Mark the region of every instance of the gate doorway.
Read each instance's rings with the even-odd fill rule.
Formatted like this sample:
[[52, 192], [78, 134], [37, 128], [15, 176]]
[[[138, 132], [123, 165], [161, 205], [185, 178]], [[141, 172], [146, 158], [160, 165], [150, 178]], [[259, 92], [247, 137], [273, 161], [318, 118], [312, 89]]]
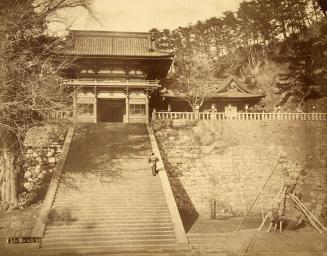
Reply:
[[126, 111], [125, 108], [125, 99], [98, 99], [97, 106], [97, 122], [123, 122], [123, 118]]

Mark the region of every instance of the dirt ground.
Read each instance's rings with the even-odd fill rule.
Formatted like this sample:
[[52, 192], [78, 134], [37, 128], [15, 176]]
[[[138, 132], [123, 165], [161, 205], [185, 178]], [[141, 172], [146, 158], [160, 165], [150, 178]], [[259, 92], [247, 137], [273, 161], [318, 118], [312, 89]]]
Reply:
[[205, 234], [212, 233], [225, 233], [227, 238], [225, 246], [227, 248], [231, 251], [242, 254], [246, 251], [251, 255], [263, 255], [268, 253], [275, 253], [272, 255], [318, 255], [327, 256], [327, 233], [325, 237], [316, 231], [313, 227], [308, 224], [303, 228], [296, 230], [284, 230], [281, 234], [278, 230], [266, 233], [268, 222], [259, 233], [257, 230], [261, 223], [262, 219], [259, 217], [252, 217], [247, 219], [242, 226], [240, 231], [235, 231], [242, 218], [236, 217], [229, 218], [214, 220], [199, 218], [195, 221], [189, 229], [187, 233], [201, 233]]

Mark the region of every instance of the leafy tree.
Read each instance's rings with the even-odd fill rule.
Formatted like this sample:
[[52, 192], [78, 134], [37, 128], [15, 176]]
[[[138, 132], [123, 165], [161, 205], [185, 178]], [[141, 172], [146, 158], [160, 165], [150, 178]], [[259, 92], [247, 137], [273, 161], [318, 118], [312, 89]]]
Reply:
[[178, 93], [191, 107], [194, 111], [202, 106], [206, 98], [216, 91], [215, 82], [216, 79], [212, 67], [212, 63], [209, 59], [207, 54], [195, 51], [194, 53], [180, 55], [175, 57], [176, 59], [174, 64], [175, 66], [175, 72], [172, 78], [174, 82], [174, 91]]
[[[267, 105], [271, 105], [282, 102], [288, 104], [290, 97], [294, 101], [303, 102], [308, 98], [307, 94], [313, 95], [313, 91], [317, 92], [316, 87], [308, 84], [310, 76], [314, 81], [310, 84], [318, 84], [319, 80], [317, 77], [323, 77], [320, 73], [322, 60], [315, 59], [313, 67], [305, 67], [301, 66], [306, 55], [317, 54], [316, 48], [319, 41], [322, 45], [322, 35], [319, 28], [322, 18], [317, 11], [317, 0], [251, 0], [242, 2], [236, 12], [227, 11], [220, 18], [214, 17], [186, 27], [180, 27], [174, 30], [159, 32], [164, 36], [159, 35], [160, 47], [165, 50], [169, 49], [176, 54], [176, 73], [188, 74], [187, 70], [192, 70], [191, 74], [195, 76], [197, 68], [189, 68], [198, 66], [195, 61], [180, 61], [179, 56], [189, 56], [190, 60], [197, 58], [195, 52], [203, 54], [207, 56], [206, 64], [210, 63], [208, 71], [203, 73], [209, 74], [209, 68], [216, 76], [224, 78], [229, 75], [239, 76], [253, 88], [259, 87], [269, 95]], [[284, 88], [282, 93], [273, 95], [277, 91], [276, 84], [278, 72], [290, 73], [289, 79], [289, 88]], [[303, 44], [303, 49], [294, 47], [297, 43], [302, 45], [308, 34], [313, 34], [314, 42], [311, 46]], [[178, 65], [182, 66], [185, 70], [178, 70]], [[202, 69], [207, 66], [201, 64]], [[271, 80], [266, 76], [272, 76]], [[191, 102], [196, 102], [195, 98]], [[204, 97], [196, 97], [203, 99]]]
[[55, 109], [63, 109], [69, 100], [69, 96], [65, 94], [60, 82], [60, 76], [63, 70], [70, 64], [70, 60], [55, 53], [58, 49], [64, 47], [63, 39], [51, 37], [47, 33], [47, 27], [50, 21], [57, 15], [58, 11], [68, 8], [83, 7], [90, 11], [90, 3], [86, 0], [3, 0], [0, 4], [0, 31], [2, 36], [0, 54], [0, 184], [1, 188], [0, 195], [1, 202], [4, 208], [17, 206], [17, 178], [19, 171], [19, 163], [22, 150], [22, 144], [26, 132], [30, 127], [38, 125], [46, 120], [47, 115]]
[[291, 46], [287, 59], [289, 66], [289, 72], [284, 76], [288, 81], [281, 89], [282, 91], [287, 92], [287, 98], [291, 97], [295, 98], [299, 109], [303, 109], [303, 105], [305, 101], [311, 98], [316, 98], [323, 95], [326, 95], [327, 69], [327, 60], [326, 56], [327, 42], [327, 37], [325, 32], [327, 32], [327, 24], [323, 24], [320, 28], [321, 32], [320, 36], [311, 37], [295, 40]]

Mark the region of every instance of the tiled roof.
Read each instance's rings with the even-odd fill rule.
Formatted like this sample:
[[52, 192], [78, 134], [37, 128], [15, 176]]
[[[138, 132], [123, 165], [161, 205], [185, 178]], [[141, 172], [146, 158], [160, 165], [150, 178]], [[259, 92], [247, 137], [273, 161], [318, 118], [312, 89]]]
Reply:
[[257, 98], [262, 97], [265, 95], [252, 93], [247, 93], [236, 91], [226, 91], [228, 92], [223, 92], [212, 95], [210, 98]]
[[[232, 77], [229, 77], [225, 79], [217, 79], [215, 84], [213, 84], [214, 89], [215, 87], [215, 92], [210, 94], [209, 98], [262, 98], [265, 96], [263, 93], [251, 91], [250, 89], [244, 86], [240, 83], [236, 81], [236, 79]], [[181, 98], [186, 97], [186, 94], [182, 92], [175, 91], [174, 88], [170, 88], [172, 89], [164, 89], [160, 91], [161, 96], [175, 98]], [[228, 89], [232, 83], [234, 88], [232, 91]]]
[[99, 31], [85, 31], [73, 30], [69, 33], [72, 40], [72, 47], [61, 51], [65, 54], [81, 56], [87, 56], [130, 57], [171, 57], [174, 55], [155, 49], [154, 48], [155, 42], [151, 40], [151, 33], [131, 32], [121, 32]]
[[[263, 94], [247, 93], [235, 91], [227, 91], [229, 92], [224, 92], [212, 94], [207, 98], [209, 98], [213, 99], [214, 98], [261, 98], [265, 96]], [[171, 90], [162, 90], [160, 93], [161, 96], [171, 98], [185, 98], [187, 94], [179, 92], [175, 92]]]

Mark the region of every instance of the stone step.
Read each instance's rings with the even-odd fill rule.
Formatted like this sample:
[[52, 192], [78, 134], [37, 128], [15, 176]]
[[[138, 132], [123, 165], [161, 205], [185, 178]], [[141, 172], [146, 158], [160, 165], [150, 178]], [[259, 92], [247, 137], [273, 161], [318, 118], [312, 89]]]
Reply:
[[121, 181], [106, 183], [99, 182], [99, 183], [86, 182], [80, 183], [75, 182], [69, 183], [63, 183], [62, 181], [59, 187], [59, 190], [62, 189], [74, 191], [78, 191], [85, 192], [83, 191], [96, 192], [101, 192], [101, 191], [109, 193], [114, 193], [113, 189], [118, 190], [122, 192], [126, 191], [126, 187], [133, 187], [133, 191], [134, 190], [142, 192], [142, 191], [146, 192], [150, 189], [154, 189], [160, 186], [160, 180], [158, 176], [154, 176], [149, 173], [149, 179], [147, 180], [137, 179], [133, 179], [129, 181]]
[[[185, 252], [154, 252], [149, 252], [142, 250], [138, 250], [140, 251], [124, 251], [126, 252], [118, 251], [107, 251], [109, 252], [102, 251], [98, 252], [94, 251], [90, 252], [86, 251], [85, 253], [81, 252], [78, 253], [78, 255], [97, 256], [111, 255], [114, 256], [194, 256], [194, 253], [190, 251], [189, 252], [183, 251]], [[24, 252], [23, 256], [58, 256], [57, 252], [52, 250], [41, 249], [41, 250], [34, 252], [36, 251], [28, 252]], [[63, 253], [59, 255], [63, 255], [68, 256], [76, 255], [77, 254], [71, 251], [70, 252], [72, 254], [67, 254], [69, 251], [67, 253], [62, 251], [58, 251], [58, 253]], [[212, 256], [227, 256], [227, 254], [223, 255], [217, 255], [209, 254]], [[197, 254], [195, 255], [199, 256], [203, 255]], [[160, 251], [159, 249], [156, 251]]]
[[114, 165], [105, 165], [100, 168], [102, 169], [94, 169], [94, 166], [88, 166], [88, 163], [80, 163], [77, 165], [65, 165], [63, 171], [63, 175], [69, 173], [84, 174], [92, 172], [105, 177], [111, 177], [115, 174], [131, 172], [143, 172], [148, 171], [151, 169], [149, 164], [145, 163], [141, 165], [135, 164], [134, 165], [130, 164], [129, 166], [125, 165], [124, 166], [116, 164]]
[[106, 211], [107, 212], [114, 211], [123, 212], [121, 213], [127, 212], [131, 212], [136, 210], [141, 211], [145, 213], [154, 213], [158, 211], [163, 212], [167, 212], [167, 209], [168, 210], [166, 206], [146, 206], [138, 205], [132, 206], [134, 205], [126, 206], [115, 205], [109, 206], [105, 205], [95, 206], [90, 207], [89, 205], [71, 205], [67, 204], [66, 206], [55, 205], [54, 210], [64, 212], [69, 214], [69, 210], [71, 212], [82, 211], [85, 213], [93, 213]]
[[[63, 173], [62, 179], [63, 181], [86, 180], [86, 179], [95, 180], [99, 179], [101, 181], [110, 181], [114, 179], [123, 178], [127, 178], [133, 176], [133, 175], [137, 177], [137, 176], [141, 177], [146, 174], [151, 170], [151, 166], [149, 164], [147, 167], [142, 169], [140, 168], [131, 169], [127, 170], [122, 170], [121, 168], [107, 167], [103, 170], [100, 170], [92, 171], [92, 173], [88, 172], [84, 173], [74, 172], [67, 172]], [[137, 167], [136, 163], [134, 167]]]
[[102, 188], [90, 188], [84, 187], [86, 188], [77, 187], [73, 189], [74, 188], [59, 188], [56, 195], [61, 197], [68, 197], [68, 195], [71, 195], [70, 199], [71, 198], [72, 198], [80, 196], [86, 196], [92, 194], [96, 194], [103, 195], [103, 197], [112, 195], [114, 198], [116, 194], [123, 193], [122, 197], [124, 196], [128, 196], [126, 192], [126, 187], [133, 187], [133, 193], [129, 193], [135, 196], [132, 197], [138, 197], [137, 194], [140, 193], [146, 193], [150, 195], [151, 195], [152, 192], [155, 196], [157, 194], [155, 193], [160, 193], [163, 191], [161, 187], [157, 186], [152, 186], [152, 187], [139, 185], [138, 187], [134, 186], [127, 186], [123, 188], [124, 187], [120, 187]]
[[42, 247], [47, 248], [66, 248], [77, 247], [81, 248], [94, 246], [92, 247], [105, 247], [118, 246], [123, 247], [127, 245], [130, 246], [155, 245], [159, 246], [166, 245], [176, 245], [176, 239], [164, 239], [160, 238], [158, 239], [131, 240], [119, 240], [111, 241], [107, 240], [103, 241], [92, 240], [84, 241], [76, 241], [64, 240], [59, 242], [57, 241], [49, 241], [46, 239], [42, 241]]
[[165, 195], [161, 190], [158, 190], [153, 193], [142, 194], [138, 194], [137, 190], [132, 193], [128, 194], [121, 194], [116, 192], [114, 193], [99, 194], [99, 196], [96, 195], [96, 193], [92, 193], [92, 195], [88, 193], [76, 193], [73, 191], [69, 191], [70, 194], [74, 194], [73, 196], [69, 196], [69, 194], [57, 193], [54, 202], [63, 203], [67, 203], [69, 204], [73, 202], [80, 203], [92, 204], [113, 203], [117, 203], [121, 202], [122, 204], [131, 203], [140, 203], [144, 202], [151, 203], [157, 203], [161, 204], [166, 202]]
[[48, 223], [49, 227], [64, 226], [74, 227], [75, 226], [93, 226], [91, 227], [103, 225], [108, 227], [118, 225], [142, 225], [146, 226], [149, 224], [169, 224], [170, 222], [170, 218], [166, 218], [140, 219], [126, 219], [122, 218], [120, 219], [110, 218], [112, 219], [100, 220], [88, 220], [82, 221], [78, 220], [74, 222], [75, 221], [56, 221], [52, 223]]
[[100, 185], [105, 187], [103, 188], [109, 188], [115, 186], [121, 186], [125, 184], [135, 184], [136, 188], [139, 187], [137, 184], [149, 186], [147, 187], [155, 187], [160, 184], [160, 180], [159, 176], [153, 176], [151, 170], [149, 170], [142, 174], [137, 174], [127, 177], [116, 177], [115, 179], [111, 180], [101, 180], [99, 179], [95, 181], [85, 179], [71, 180], [60, 181], [60, 183], [59, 187], [71, 188], [73, 189], [77, 188], [77, 185], [82, 185], [80, 186], [88, 185], [88, 187], [93, 189], [96, 188], [95, 185]]
[[[156, 179], [157, 177], [152, 176], [151, 169], [146, 170], [148, 171], [143, 171], [138, 173], [132, 174], [128, 176], [125, 176], [125, 173], [120, 174], [116, 174], [118, 175], [112, 179], [102, 180], [100, 178], [97, 180], [90, 179], [88, 180], [84, 178], [77, 179], [77, 178], [73, 180], [73, 179], [69, 180], [66, 178], [67, 179], [60, 182], [64, 185], [66, 184], [76, 186], [76, 184], [82, 184], [88, 183], [92, 184], [92, 182], [97, 184], [99, 183], [102, 185], [114, 185], [117, 181], [118, 183], [127, 182], [131, 183], [134, 182], [139, 182], [151, 185], [150, 181], [156, 181], [160, 179]], [[139, 171], [134, 171], [137, 172]]]
[[55, 237], [47, 237], [46, 239], [42, 240], [47, 243], [66, 243], [71, 242], [75, 243], [79, 242], [83, 243], [84, 242], [92, 242], [90, 241], [99, 242], [107, 242], [109, 243], [114, 242], [135, 241], [144, 241], [151, 240], [149, 241], [157, 240], [168, 241], [166, 240], [172, 241], [172, 240], [176, 241], [175, 236], [174, 234], [170, 235], [141, 235], [135, 234], [137, 235], [123, 235], [119, 236], [111, 235], [100, 235], [102, 236], [96, 235], [83, 236], [75, 235], [77, 236]]
[[168, 209], [156, 210], [151, 209], [145, 210], [140, 210], [136, 211], [132, 209], [126, 211], [122, 211], [118, 210], [115, 211], [109, 208], [110, 209], [99, 211], [98, 211], [91, 209], [86, 209], [82, 210], [78, 209], [74, 209], [69, 211], [65, 210], [60, 210], [56, 209], [51, 212], [50, 219], [70, 219], [89, 218], [96, 218], [97, 215], [99, 217], [97, 218], [109, 217], [113, 218], [114, 217], [122, 217], [122, 218], [126, 217], [126, 218], [142, 216], [145, 217], [170, 216], [169, 211]]
[[83, 184], [87, 183], [92, 184], [96, 184], [100, 183], [102, 185], [114, 185], [117, 181], [118, 183], [127, 182], [131, 182], [135, 181], [145, 183], [151, 185], [151, 183], [147, 183], [150, 181], [157, 180], [156, 177], [152, 176], [151, 170], [149, 167], [146, 171], [132, 170], [128, 175], [128, 171], [121, 171], [114, 176], [110, 176], [106, 177], [104, 173], [104, 179], [101, 179], [101, 177], [95, 178], [65, 178], [60, 182], [65, 185], [65, 182], [70, 185]]
[[[126, 188], [133, 188], [133, 191], [147, 192], [152, 190], [157, 191], [162, 191], [162, 188], [160, 187], [160, 183], [156, 181], [151, 179], [151, 183], [143, 182], [139, 182], [136, 180], [132, 181], [134, 182], [117, 183], [108, 185], [104, 184], [101, 184], [93, 185], [85, 183], [86, 184], [80, 184], [66, 185], [62, 184], [58, 189], [59, 192], [67, 193], [68, 192], [74, 192], [95, 193], [97, 192], [101, 194], [102, 193], [115, 193], [122, 192], [126, 191]], [[154, 179], [156, 178], [155, 176]]]
[[153, 217], [162, 216], [160, 217], [166, 216], [170, 217], [169, 210], [167, 209], [161, 210], [157, 210], [153, 209], [148, 211], [144, 211], [141, 209], [137, 210], [125, 211], [124, 212], [120, 211], [114, 211], [110, 209], [106, 211], [100, 211], [102, 212], [94, 211], [90, 210], [92, 209], [88, 209], [84, 211], [70, 211], [69, 209], [61, 210], [61, 211], [55, 208], [54, 207], [52, 212], [51, 217], [55, 218], [57, 216], [66, 216], [74, 218], [101, 218], [118, 216], [119, 217], [125, 217], [144, 216], [149, 216], [147, 217], [155, 216]]
[[[66, 187], [66, 185], [63, 185], [58, 188], [57, 193], [63, 196], [72, 197], [80, 195], [87, 196], [89, 195], [90, 197], [96, 195], [103, 196], [103, 197], [112, 195], [116, 197], [120, 195], [125, 196], [132, 195], [137, 198], [139, 193], [140, 196], [162, 193], [163, 191], [160, 183], [155, 181], [150, 185], [136, 182], [136, 184], [127, 183], [126, 186], [133, 189], [131, 194], [131, 190], [126, 191], [126, 187], [124, 187], [120, 184], [115, 186], [114, 184], [110, 185], [101, 185], [101, 187], [91, 186], [80, 187], [76, 185], [72, 185], [75, 187]], [[68, 194], [72, 192], [75, 194]]]
[[103, 228], [111, 229], [117, 228], [122, 230], [128, 228], [152, 228], [154, 227], [159, 229], [162, 227], [167, 228], [172, 227], [172, 223], [170, 221], [168, 222], [153, 222], [151, 221], [147, 223], [146, 222], [130, 223], [118, 223], [116, 222], [106, 223], [102, 225], [93, 225], [83, 223], [83, 224], [76, 223], [75, 225], [56, 225], [56, 223], [52, 223], [47, 225], [47, 230], [55, 230], [53, 229], [62, 230], [66, 230], [66, 231], [86, 228], [93, 229], [97, 229], [101, 230]]
[[[62, 180], [65, 181], [72, 181], [85, 180], [89, 179], [90, 180], [109, 181], [121, 178], [126, 178], [134, 176], [137, 177], [137, 176], [141, 178], [145, 175], [149, 173], [151, 171], [151, 167], [148, 163], [145, 168], [141, 168], [138, 164], [139, 163], [134, 163], [133, 168], [125, 169], [124, 169], [119, 166], [102, 167], [101, 169], [95, 170], [89, 169], [89, 171], [88, 172], [66, 171], [63, 173]], [[82, 166], [80, 166], [76, 168], [85, 168]]]
[[118, 215], [127, 216], [133, 215], [132, 216], [144, 214], [142, 215], [169, 215], [169, 210], [165, 207], [159, 207], [151, 206], [151, 207], [136, 205], [138, 206], [127, 208], [129, 207], [118, 207], [120, 206], [112, 207], [106, 207], [100, 208], [100, 212], [98, 207], [93, 207], [93, 209], [88, 207], [78, 207], [72, 208], [55, 206], [52, 210], [54, 216], [57, 214], [67, 216], [75, 216], [76, 214], [80, 214], [80, 216], [86, 216], [90, 215], [91, 216], [96, 215], [100, 217], [103, 216], [114, 216]]
[[63, 207], [56, 206], [52, 208], [51, 217], [62, 216], [67, 216], [76, 217], [80, 216], [85, 218], [89, 216], [90, 217], [98, 216], [99, 218], [103, 217], [114, 216], [128, 217], [135, 216], [169, 216], [169, 211], [166, 207], [158, 206], [145, 206], [135, 205], [135, 208], [132, 204], [128, 209], [128, 207], [116, 205], [111, 207], [103, 208], [99, 209], [102, 211], [98, 211], [99, 206], [93, 209], [86, 207], [77, 207], [73, 208]]
[[[88, 156], [93, 156], [100, 155], [103, 159], [110, 158], [108, 159], [115, 158], [129, 158], [141, 156], [150, 156], [152, 149], [150, 143], [149, 144], [145, 141], [128, 141], [129, 145], [122, 145], [116, 144], [115, 147], [116, 152], [121, 151], [125, 151], [121, 154], [109, 154], [113, 152], [107, 152], [111, 150], [110, 147], [103, 149], [105, 147], [109, 145], [101, 145], [99, 144], [95, 147], [90, 146], [90, 147], [86, 149], [84, 148], [81, 149], [75, 145], [74, 144], [74, 140], [71, 146], [72, 150], [69, 155], [70, 159], [75, 159], [81, 156], [82, 155], [87, 155], [84, 153], [89, 153]], [[138, 143], [139, 144], [137, 150], [135, 146], [135, 144], [133, 148], [131, 147], [134, 143]]]
[[173, 226], [166, 224], [159, 225], [161, 224], [144, 225], [140, 225], [126, 226], [117, 226], [119, 225], [113, 226], [75, 226], [49, 226], [46, 230], [44, 238], [45, 240], [49, 234], [50, 237], [59, 236], [63, 235], [62, 234], [66, 233], [71, 236], [77, 236], [85, 234], [93, 235], [96, 234], [106, 234], [117, 235], [121, 234], [128, 235], [126, 234], [134, 235], [138, 231], [142, 234], [149, 232], [152, 234], [159, 234], [159, 235], [163, 233], [168, 232], [174, 233]]
[[[76, 163], [70, 161], [65, 163], [63, 176], [69, 173], [84, 174], [103, 174], [104, 177], [109, 177], [117, 173], [129, 171], [141, 172], [150, 169], [150, 164], [148, 163], [148, 159], [140, 160], [136, 160], [128, 162], [124, 161], [119, 162], [117, 161], [113, 162], [109, 159], [103, 160], [103, 162], [100, 169], [94, 169], [94, 164], [92, 164], [91, 159], [88, 161], [84, 159], [81, 163], [81, 159], [76, 159]], [[86, 169], [89, 172], [85, 172]]]
[[166, 202], [164, 196], [163, 195], [161, 196], [138, 197], [132, 197], [128, 198], [128, 197], [115, 198], [111, 197], [103, 198], [99, 198], [99, 199], [95, 197], [92, 201], [90, 200], [85, 200], [84, 202], [83, 196], [75, 197], [74, 196], [73, 200], [68, 199], [66, 200], [61, 197], [57, 196], [54, 202], [55, 205], [70, 205], [68, 206], [77, 205], [83, 205], [93, 207], [93, 206], [101, 204], [101, 207], [109, 205], [117, 205], [126, 206], [130, 205], [137, 206], [147, 205], [152, 206], [159, 206], [163, 207], [166, 206]]
[[54, 217], [53, 218], [54, 221], [59, 222], [59, 221], [64, 222], [90, 221], [99, 220], [110, 220], [114, 219], [117, 220], [124, 219], [128, 220], [133, 219], [131, 220], [146, 219], [170, 219], [170, 218], [169, 214], [165, 213], [161, 213], [159, 214], [134, 215], [131, 215], [133, 214], [122, 216], [118, 214], [111, 214], [99, 216], [95, 214], [91, 215], [85, 215], [87, 214], [81, 215], [70, 215], [65, 221], [65, 218], [61, 218], [59, 213], [58, 218]]
[[[119, 155], [108, 155], [108, 159], [111, 161], [131, 160], [137, 160], [135, 161], [148, 159], [152, 151], [153, 150], [149, 147], [143, 147], [136, 151], [130, 150], [128, 150], [130, 151], [125, 153], [127, 154]], [[102, 150], [98, 150], [97, 146], [92, 149], [93, 155], [98, 155], [95, 153], [106, 153], [106, 151]], [[79, 161], [80, 159], [80, 153], [83, 153], [83, 151], [80, 151], [74, 150], [74, 152], [71, 152], [70, 157], [75, 156], [79, 156]], [[116, 150], [117, 149], [126, 149], [126, 150], [130, 149], [130, 146], [117, 146]], [[89, 157], [91, 159], [92, 157], [93, 156]]]
[[155, 223], [163, 221], [169, 221], [171, 220], [170, 216], [159, 216], [151, 215], [153, 216], [143, 215], [139, 215], [135, 216], [125, 217], [114, 216], [110, 216], [98, 218], [87, 218], [73, 217], [65, 219], [63, 218], [54, 218], [54, 221], [51, 223], [55, 223], [59, 225], [67, 224], [68, 225], [72, 225], [76, 223], [82, 224], [87, 222], [90, 223], [97, 223], [101, 222], [105, 224], [105, 223], [110, 222], [122, 222], [126, 223], [133, 222], [138, 223], [151, 221]]
[[[120, 186], [119, 187], [113, 186], [109, 188], [103, 187], [93, 188], [88, 187], [64, 188], [58, 188], [56, 196], [58, 197], [71, 198], [78, 197], [83, 196], [81, 197], [86, 197], [91, 194], [99, 194], [100, 198], [102, 196], [103, 198], [112, 196], [110, 197], [116, 198], [122, 193], [121, 197], [129, 197], [127, 198], [134, 197], [136, 198], [141, 197], [145, 194], [152, 196], [152, 191], [154, 196], [163, 192], [161, 187], [153, 185], [149, 186], [138, 184], [138, 186], [127, 184], [126, 187]], [[133, 190], [128, 190], [132, 193], [126, 193], [126, 188], [133, 188]], [[141, 193], [139, 197], [138, 193]]]
[[165, 196], [162, 190], [158, 190], [156, 191], [151, 191], [151, 193], [147, 192], [139, 193], [136, 194], [132, 193], [128, 193], [124, 192], [120, 193], [114, 192], [116, 193], [101, 193], [103, 194], [95, 193], [79, 192], [75, 192], [74, 195], [65, 194], [61, 194], [57, 193], [56, 195], [56, 199], [59, 198], [62, 200], [69, 200], [73, 201], [77, 198], [82, 198], [85, 200], [90, 200], [94, 201], [94, 199], [100, 200], [105, 199], [115, 200], [114, 199], [118, 200], [126, 198], [142, 199], [145, 198], [153, 198], [164, 197]]
[[110, 202], [116, 201], [118, 202], [122, 200], [129, 201], [136, 201], [150, 199], [155, 199], [159, 202], [165, 201], [164, 200], [165, 196], [163, 192], [159, 191], [157, 191], [157, 192], [149, 194], [122, 194], [118, 193], [112, 194], [111, 193], [98, 195], [94, 194], [95, 195], [75, 193], [75, 195], [73, 196], [66, 195], [60, 194], [56, 194], [55, 201], [59, 200], [63, 202], [75, 202], [80, 199], [84, 202], [93, 202], [112, 201]]
[[53, 234], [57, 235], [66, 234], [87, 233], [102, 233], [100, 232], [110, 233], [114, 232], [115, 234], [133, 232], [131, 233], [138, 232], [173, 232], [173, 228], [172, 225], [163, 225], [153, 224], [155, 225], [139, 226], [127, 226], [105, 227], [96, 227], [96, 229], [90, 228], [89, 226], [69, 228], [69, 229], [69, 233], [64, 232], [68, 229], [67, 227], [60, 228], [58, 227], [53, 227], [47, 226], [45, 232], [46, 235]]
[[95, 182], [104, 184], [108, 184], [114, 182], [121, 181], [119, 182], [137, 179], [140, 179], [139, 183], [143, 181], [141, 180], [147, 181], [151, 180], [152, 181], [154, 177], [152, 175], [151, 170], [152, 169], [148, 168], [145, 170], [140, 170], [126, 171], [118, 170], [116, 176], [109, 176], [109, 174], [105, 173], [103, 173], [103, 177], [62, 177], [60, 182], [64, 183], [66, 182], [70, 184], [73, 184], [81, 182]]
[[58, 199], [54, 202], [54, 205], [59, 207], [60, 206], [65, 207], [63, 206], [76, 207], [81, 206], [90, 207], [97, 206], [99, 203], [102, 204], [101, 207], [117, 207], [121, 208], [125, 207], [129, 208], [134, 207], [146, 207], [151, 208], [151, 207], [155, 208], [166, 207], [166, 202], [162, 200], [161, 199], [158, 203], [158, 200], [150, 199], [145, 199], [147, 198], [135, 200], [131, 199], [126, 199], [119, 202], [120, 201], [106, 200], [98, 200], [97, 203], [93, 202], [83, 202], [81, 197], [82, 202], [66, 201]]
[[138, 229], [122, 231], [112, 230], [101, 230], [103, 231], [88, 229], [90, 230], [85, 231], [81, 231], [71, 232], [68, 234], [63, 234], [53, 233], [45, 231], [46, 239], [55, 238], [61, 238], [82, 237], [110, 237], [129, 236], [175, 236], [175, 235], [174, 231], [169, 229], [165, 230], [142, 230]]
[[[119, 154], [112, 155], [114, 154], [107, 154], [108, 151], [105, 149], [106, 150], [100, 149], [99, 151], [99, 147], [89, 147], [87, 151], [92, 152], [92, 155], [85, 156], [82, 160], [87, 159], [91, 159], [95, 156], [99, 154], [99, 153], [102, 154], [102, 160], [109, 159], [110, 161], [113, 160], [117, 160], [124, 159], [128, 160], [133, 159], [137, 160], [139, 159], [143, 160], [144, 159], [148, 159], [152, 151], [150, 147], [150, 145], [143, 145], [136, 151], [130, 149], [130, 145], [126, 146], [116, 145], [116, 151], [118, 151], [121, 149], [125, 151], [124, 154], [118, 155]], [[80, 155], [81, 157], [81, 154], [85, 153], [85, 149], [80, 150], [77, 148], [73, 148], [72, 146], [73, 151], [71, 151], [69, 156], [71, 160], [72, 159], [79, 156], [80, 161], [81, 160]]]
[[132, 222], [133, 223], [145, 223], [149, 222], [153, 223], [164, 222], [169, 222], [170, 220], [170, 216], [143, 216], [125, 217], [111, 216], [113, 217], [100, 218], [96, 219], [84, 218], [78, 218], [74, 219], [74, 218], [66, 220], [62, 220], [58, 218], [58, 220], [56, 220], [51, 224], [54, 225], [66, 225], [83, 224], [90, 224], [103, 223], [104, 226], [108, 223], [117, 222], [128, 223]]
[[153, 176], [151, 170], [147, 171], [141, 175], [135, 175], [128, 177], [116, 177], [115, 179], [106, 181], [98, 180], [94, 181], [90, 179], [91, 180], [80, 179], [72, 180], [68, 181], [68, 180], [63, 181], [62, 180], [60, 185], [74, 188], [78, 186], [78, 185], [85, 186], [83, 185], [88, 185], [88, 187], [93, 188], [93, 186], [98, 185], [104, 186], [105, 188], [109, 188], [114, 185], [119, 186], [126, 184], [139, 184], [146, 185], [150, 187], [156, 186], [154, 185], [160, 184], [160, 180], [158, 176]]
[[92, 172], [105, 177], [112, 177], [114, 174], [125, 173], [129, 171], [132, 172], [143, 172], [147, 170], [151, 169], [149, 164], [147, 163], [141, 164], [143, 165], [135, 164], [134, 165], [130, 164], [129, 166], [125, 165], [123, 166], [119, 164], [115, 164], [113, 165], [108, 163], [108, 164], [101, 166], [101, 169], [95, 169], [95, 167], [90, 164], [86, 162], [82, 163], [77, 164], [73, 164], [75, 165], [69, 164], [64, 165], [63, 174], [64, 175], [68, 173], [85, 174]]
[[54, 256], [63, 255], [67, 256], [84, 255], [93, 255], [91, 256], [100, 255], [115, 255], [119, 256], [126, 255], [132, 256], [137, 255], [147, 255], [151, 256], [155, 255], [166, 256], [187, 256], [186, 250], [179, 250], [178, 245], [164, 244], [159, 245], [124, 245], [124, 248], [120, 245], [116, 246], [96, 246], [70, 247], [66, 246], [65, 248], [43, 248], [40, 250], [36, 250], [28, 252], [24, 252], [23, 256], [30, 256], [41, 255]]
[[[113, 166], [105, 166], [105, 168], [94, 169], [90, 169], [90, 171], [88, 172], [71, 172], [69, 171], [62, 173], [62, 179], [86, 178], [94, 179], [98, 178], [105, 179], [109, 179], [117, 176], [118, 175], [114, 176], [116, 174], [126, 174], [131, 173], [129, 174], [138, 173], [142, 173], [146, 172], [150, 169], [151, 165], [149, 163], [146, 168], [136, 168], [132, 170], [126, 171], [122, 171], [122, 169], [118, 167], [117, 168]], [[134, 167], [138, 167], [137, 166], [134, 161]], [[79, 165], [81, 166], [76, 166], [83, 168], [83, 165]]]

